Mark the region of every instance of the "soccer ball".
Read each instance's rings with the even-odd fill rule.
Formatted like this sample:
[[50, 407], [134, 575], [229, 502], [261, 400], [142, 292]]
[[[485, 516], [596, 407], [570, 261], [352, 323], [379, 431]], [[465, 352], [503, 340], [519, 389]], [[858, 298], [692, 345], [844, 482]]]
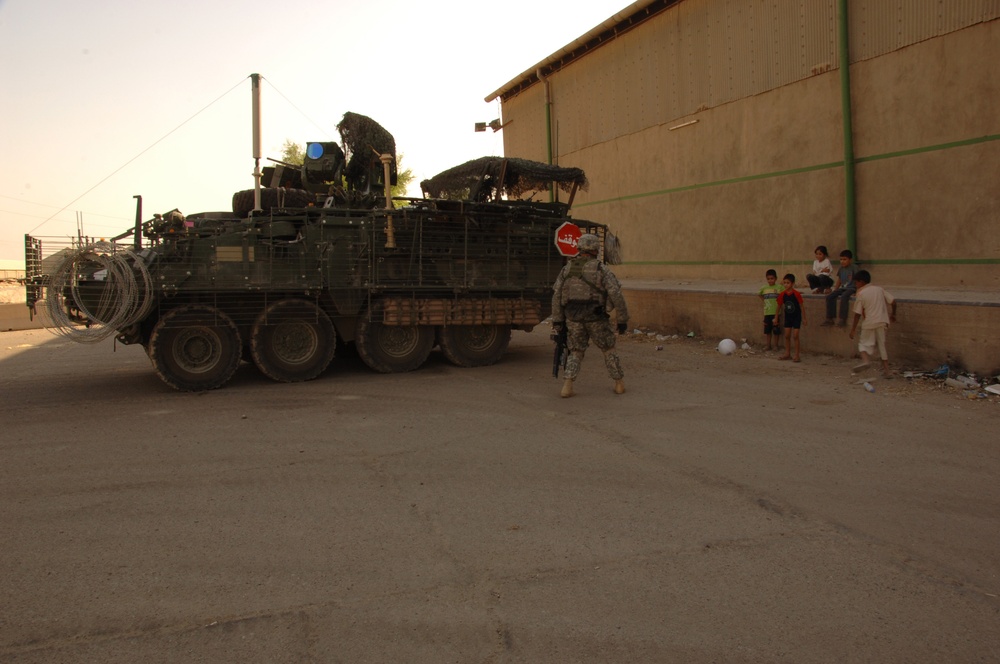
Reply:
[[736, 351], [737, 347], [736, 343], [731, 339], [722, 339], [718, 345], [717, 349], [721, 354], [726, 355], [730, 355]]

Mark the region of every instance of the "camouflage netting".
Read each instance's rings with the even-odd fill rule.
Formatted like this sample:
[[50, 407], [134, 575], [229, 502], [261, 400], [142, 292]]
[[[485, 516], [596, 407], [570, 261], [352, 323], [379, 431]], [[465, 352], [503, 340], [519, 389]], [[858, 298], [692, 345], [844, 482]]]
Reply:
[[[421, 183], [421, 188], [425, 196], [436, 198], [471, 200], [482, 202], [497, 198], [498, 189], [510, 199], [521, 198], [524, 193], [547, 190], [553, 181], [564, 192], [570, 192], [574, 185], [586, 191], [588, 183], [583, 169], [555, 166], [518, 158], [482, 157], [444, 171]], [[503, 183], [498, 182], [503, 171]]]
[[394, 137], [380, 125], [369, 117], [351, 112], [346, 112], [337, 128], [341, 135], [344, 152], [348, 160], [345, 175], [349, 183], [365, 179], [375, 166], [381, 171], [379, 155], [388, 153], [392, 155], [395, 163], [396, 152]]

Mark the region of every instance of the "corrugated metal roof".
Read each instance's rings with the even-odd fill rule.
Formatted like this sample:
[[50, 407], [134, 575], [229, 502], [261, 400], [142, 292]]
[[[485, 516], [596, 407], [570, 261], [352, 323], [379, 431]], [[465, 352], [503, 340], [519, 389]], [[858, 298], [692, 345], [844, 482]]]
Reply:
[[891, 3], [870, 0], [866, 2], [852, 2], [850, 6], [851, 61], [867, 60], [927, 39], [952, 32], [1000, 16], [1000, 0], [896, 0]]
[[538, 72], [545, 76], [560, 69], [576, 59], [614, 39], [660, 12], [683, 0], [638, 0], [584, 35], [519, 75], [497, 90], [485, 97], [485, 102], [490, 102], [499, 97], [506, 97], [539, 82]]
[[[814, 73], [837, 66], [836, 49], [837, 0], [780, 0], [721, 0], [701, 2], [686, 0], [639, 0], [513, 79], [484, 99], [509, 98], [585, 55], [610, 42], [667, 9], [678, 6], [670, 17], [655, 59], [677, 62], [682, 70], [672, 83], [676, 88], [668, 98], [696, 98], [708, 105], [777, 87], [802, 77], [802, 71]], [[927, 39], [1000, 17], [1000, 0], [849, 0], [851, 62], [869, 59]]]

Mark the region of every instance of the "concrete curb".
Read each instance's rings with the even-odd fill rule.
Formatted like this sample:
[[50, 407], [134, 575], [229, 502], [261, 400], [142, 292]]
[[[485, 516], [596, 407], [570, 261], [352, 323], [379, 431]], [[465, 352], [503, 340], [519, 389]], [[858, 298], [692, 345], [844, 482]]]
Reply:
[[49, 326], [48, 316], [40, 311], [31, 319], [29, 310], [25, 303], [4, 304], [0, 304], [0, 332], [20, 330], [39, 329]]

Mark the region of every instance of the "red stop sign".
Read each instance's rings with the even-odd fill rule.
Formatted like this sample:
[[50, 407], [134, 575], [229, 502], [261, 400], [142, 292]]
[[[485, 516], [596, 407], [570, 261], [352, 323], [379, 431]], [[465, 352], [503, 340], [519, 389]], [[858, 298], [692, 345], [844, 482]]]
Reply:
[[556, 229], [555, 238], [555, 245], [557, 249], [562, 256], [576, 256], [578, 253], [577, 243], [582, 234], [580, 228], [571, 222], [565, 222]]

